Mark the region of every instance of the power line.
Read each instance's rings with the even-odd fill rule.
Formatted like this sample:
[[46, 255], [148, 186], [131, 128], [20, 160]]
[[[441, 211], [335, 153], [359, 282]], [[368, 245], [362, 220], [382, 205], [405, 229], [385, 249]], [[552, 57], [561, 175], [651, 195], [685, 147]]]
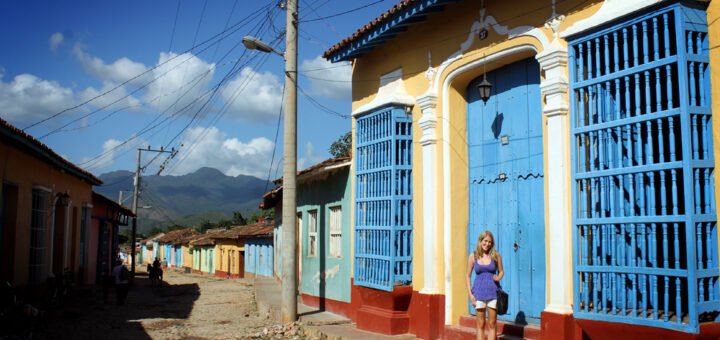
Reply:
[[271, 173], [272, 171], [272, 167], [274, 163], [275, 154], [277, 149], [277, 144], [279, 133], [280, 128], [280, 124], [282, 116], [284, 102], [285, 94], [285, 83], [283, 83], [283, 96], [281, 100], [280, 111], [278, 117], [274, 142], [274, 146], [273, 151], [271, 158], [271, 162], [268, 171], [268, 177], [264, 191], [266, 193], [270, 180]]
[[[224, 115], [237, 97], [252, 79], [254, 76], [254, 74], [242, 84], [238, 88], [238, 89], [232, 97], [230, 101], [229, 99], [222, 108], [218, 112], [215, 118], [211, 119], [211, 124], [206, 128], [203, 131], [191, 144], [184, 156], [180, 159], [173, 165], [169, 171], [173, 170], [189, 156], [194, 148], [199, 144], [199, 141], [205, 137], [209, 131], [210, 127], [211, 127]], [[268, 55], [263, 55], [263, 56], [258, 66], [262, 66], [266, 61], [268, 59]], [[266, 21], [258, 27], [257, 30], [258, 33], [265, 28], [265, 23], [270, 22]], [[280, 37], [278, 37], [272, 41], [271, 40], [271, 45], [276, 44]], [[187, 127], [181, 131], [181, 132], [188, 128]], [[239, 71], [240, 67], [236, 70]], [[180, 135], [178, 134], [176, 137]]]
[[[125, 85], [166, 64], [182, 55], [190, 52], [196, 48], [204, 45], [218, 37], [224, 35], [228, 30], [234, 29], [231, 33], [237, 32], [242, 26], [235, 28], [250, 18], [253, 18], [255, 14], [269, 6], [266, 5], [260, 8], [229, 28], [213, 36], [183, 52], [155, 66], [150, 68], [139, 74], [102, 93], [95, 96], [77, 105], [67, 108], [29, 125], [23, 128], [23, 131], [43, 123], [64, 113], [83, 106]], [[222, 40], [219, 40], [209, 46], [211, 46]], [[223, 36], [223, 39], [228, 36]], [[203, 51], [207, 49], [206, 47]]]
[[194, 37], [193, 43], [192, 45], [194, 46], [196, 42], [197, 38], [203, 19], [206, 8], [207, 2], [207, 0], [205, 0], [203, 4], [203, 7], [201, 12], [200, 17], [196, 30]]
[[178, 0], [178, 5], [177, 5], [175, 17], [173, 25], [171, 37], [170, 41], [170, 45], [168, 51], [171, 51], [172, 49], [173, 42], [175, 33], [176, 26], [179, 14], [180, 8], [181, 0]]
[[333, 110], [323, 105], [316, 100], [305, 91], [298, 85], [298, 89], [308, 100], [308, 101], [316, 107], [329, 114], [337, 116], [341, 118], [348, 119], [351, 117], [347, 114], [343, 114]]
[[300, 22], [306, 23], [311, 22], [323, 20], [339, 16], [357, 11], [385, 1], [386, 0], [379, 0], [347, 11], [346, 11], [327, 16], [308, 20], [302, 20], [301, 18]]

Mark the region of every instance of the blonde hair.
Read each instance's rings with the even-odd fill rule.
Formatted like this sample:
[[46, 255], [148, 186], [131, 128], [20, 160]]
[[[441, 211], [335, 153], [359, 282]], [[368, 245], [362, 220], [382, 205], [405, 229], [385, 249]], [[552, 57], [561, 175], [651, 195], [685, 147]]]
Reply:
[[495, 248], [495, 242], [493, 234], [488, 230], [484, 230], [478, 238], [475, 249], [474, 254], [476, 261], [483, 252], [481, 243], [483, 239], [487, 237], [490, 237], [492, 244], [490, 249], [489, 254], [493, 260], [497, 263], [499, 254]]

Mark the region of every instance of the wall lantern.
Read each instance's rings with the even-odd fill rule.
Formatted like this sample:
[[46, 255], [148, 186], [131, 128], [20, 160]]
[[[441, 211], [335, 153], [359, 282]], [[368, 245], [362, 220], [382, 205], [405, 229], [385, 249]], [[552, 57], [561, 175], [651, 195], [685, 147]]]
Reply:
[[487, 74], [483, 74], [483, 79], [477, 86], [478, 92], [480, 96], [481, 99], [486, 103], [490, 96], [491, 96], [492, 84], [487, 80], [486, 75]]

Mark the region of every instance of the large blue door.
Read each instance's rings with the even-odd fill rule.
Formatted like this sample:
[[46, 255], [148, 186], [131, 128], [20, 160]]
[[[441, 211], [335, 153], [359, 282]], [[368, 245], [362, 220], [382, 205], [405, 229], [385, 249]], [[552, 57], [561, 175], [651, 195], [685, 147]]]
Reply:
[[[508, 314], [499, 317], [504, 320], [521, 323], [538, 322], [545, 305], [545, 245], [542, 120], [539, 64], [533, 59], [526, 59], [487, 73], [487, 79], [493, 84], [492, 95], [485, 103], [479, 98], [477, 87], [482, 77], [471, 82], [467, 90], [468, 114], [469, 208], [468, 253], [474, 250], [479, 234], [484, 230], [490, 230], [495, 236], [496, 248], [502, 256], [505, 274], [501, 284], [510, 297]], [[475, 314], [474, 308], [469, 308], [471, 314]]]

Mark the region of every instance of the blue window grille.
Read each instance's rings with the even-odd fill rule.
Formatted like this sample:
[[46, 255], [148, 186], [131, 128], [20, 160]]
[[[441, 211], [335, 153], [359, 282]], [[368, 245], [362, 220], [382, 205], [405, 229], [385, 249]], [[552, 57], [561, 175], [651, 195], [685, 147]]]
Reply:
[[356, 159], [355, 202], [355, 235], [354, 280], [355, 284], [388, 291], [392, 291], [394, 286], [410, 284], [412, 271], [412, 119], [403, 107], [388, 107], [356, 119], [356, 140], [355, 155]]
[[582, 36], [569, 39], [572, 153], [573, 215], [574, 316], [580, 318], [653, 326], [698, 333], [700, 323], [715, 320], [719, 310], [717, 231], [714, 192], [714, 159], [712, 142], [707, 22], [705, 9], [675, 2]]

